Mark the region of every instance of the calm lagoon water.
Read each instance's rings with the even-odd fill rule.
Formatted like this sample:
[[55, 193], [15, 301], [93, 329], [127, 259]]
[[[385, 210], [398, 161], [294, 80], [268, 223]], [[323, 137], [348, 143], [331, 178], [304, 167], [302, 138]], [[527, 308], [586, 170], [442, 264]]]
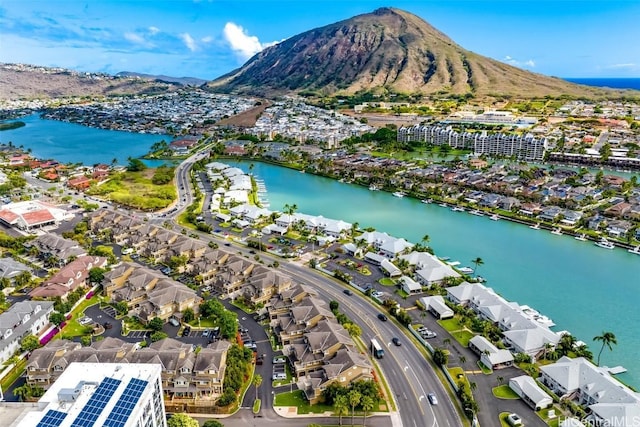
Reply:
[[14, 146], [22, 146], [32, 149], [32, 153], [35, 157], [43, 159], [53, 159], [65, 163], [69, 162], [90, 165], [101, 163], [109, 164], [116, 158], [118, 164], [126, 165], [128, 157], [138, 157], [146, 154], [152, 144], [163, 139], [170, 140], [171, 138], [165, 135], [154, 135], [97, 129], [75, 124], [51, 120], [40, 119], [38, 115], [31, 115], [18, 120], [25, 122], [26, 126], [17, 129], [0, 132], [0, 142], [6, 144], [12, 142]]
[[[360, 227], [372, 227], [416, 243], [421, 241], [425, 234], [430, 236], [430, 244], [439, 256], [448, 256], [464, 265], [473, 267], [471, 260], [480, 256], [485, 262], [477, 271], [488, 280], [488, 284], [507, 299], [531, 306], [556, 321], [556, 331], [567, 330], [586, 343], [596, 355], [600, 344], [591, 341], [593, 337], [605, 331], [615, 332], [618, 342], [612, 353], [605, 349], [601, 364], [610, 366], [623, 365], [629, 372], [619, 376], [625, 382], [640, 387], [640, 266], [640, 256], [618, 249], [611, 251], [596, 247], [592, 242], [580, 242], [569, 236], [557, 236], [543, 230], [536, 230], [504, 220], [498, 221], [458, 212], [432, 204], [426, 205], [415, 199], [394, 197], [390, 194], [311, 175], [272, 165], [255, 162], [252, 174], [265, 181], [271, 210], [282, 210], [285, 204], [297, 204], [299, 212], [359, 223]], [[248, 172], [248, 162], [226, 162]]]
[[[272, 210], [281, 210], [285, 204], [297, 204], [300, 212], [360, 223], [360, 227], [371, 227], [418, 243], [426, 233], [430, 238], [430, 244], [439, 256], [448, 256], [464, 265], [473, 266], [471, 260], [480, 256], [485, 262], [478, 271], [494, 289], [508, 299], [531, 306], [556, 321], [556, 330], [568, 330], [589, 345], [595, 355], [600, 347], [591, 339], [605, 330], [616, 333], [618, 343], [613, 352], [603, 351], [602, 364], [610, 366], [622, 365], [630, 371], [619, 378], [628, 383], [640, 388], [640, 257], [619, 249], [609, 251], [596, 247], [590, 242], [581, 242], [567, 236], [557, 236], [542, 230], [537, 231], [506, 221], [493, 221], [433, 205], [426, 205], [409, 198], [398, 199], [388, 194], [272, 165], [255, 162], [254, 174], [265, 181]], [[0, 132], [0, 142], [31, 148], [36, 156], [65, 162], [110, 163], [114, 157], [123, 165], [129, 156], [136, 157], [144, 154], [153, 143], [168, 137], [161, 135], [148, 135], [95, 129], [78, 125], [40, 119], [35, 115], [21, 119], [28, 125], [16, 130]], [[227, 162], [248, 171], [249, 162]]]

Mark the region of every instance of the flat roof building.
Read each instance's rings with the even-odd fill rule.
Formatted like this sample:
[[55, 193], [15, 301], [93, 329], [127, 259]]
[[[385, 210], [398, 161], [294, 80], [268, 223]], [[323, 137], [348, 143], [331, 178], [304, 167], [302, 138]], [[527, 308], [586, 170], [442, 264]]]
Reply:
[[161, 366], [157, 364], [124, 364], [72, 363], [38, 402], [37, 409], [27, 412], [8, 427], [68, 427], [72, 426], [85, 427], [101, 426], [108, 427], [166, 427], [166, 417], [161, 388]]

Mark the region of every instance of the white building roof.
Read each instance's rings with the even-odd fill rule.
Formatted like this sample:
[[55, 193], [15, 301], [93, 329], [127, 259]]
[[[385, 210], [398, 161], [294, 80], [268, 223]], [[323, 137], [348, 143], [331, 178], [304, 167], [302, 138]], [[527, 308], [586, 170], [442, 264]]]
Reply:
[[409, 293], [413, 292], [420, 291], [422, 290], [422, 286], [418, 283], [409, 277], [407, 276], [403, 276], [399, 279], [403, 282], [402, 289]]
[[538, 385], [533, 378], [527, 375], [517, 376], [509, 380], [509, 387], [517, 394], [521, 397], [527, 396], [530, 401], [534, 402], [536, 407], [546, 407], [553, 403], [553, 399], [540, 387]]
[[423, 297], [419, 300], [424, 306], [426, 311], [431, 309], [435, 311], [439, 314], [440, 318], [452, 317], [454, 314], [453, 310], [446, 305], [444, 298], [440, 295], [433, 296]]

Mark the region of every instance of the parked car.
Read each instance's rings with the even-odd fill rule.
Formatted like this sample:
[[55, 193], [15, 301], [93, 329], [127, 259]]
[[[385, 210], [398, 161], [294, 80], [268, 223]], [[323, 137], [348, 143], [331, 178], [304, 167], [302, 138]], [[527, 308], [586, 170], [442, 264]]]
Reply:
[[428, 330], [420, 334], [424, 337], [423, 338], [429, 339], [437, 337], [437, 335], [435, 332]]
[[112, 329], [113, 327], [113, 325], [109, 322], [105, 322], [103, 325], [104, 328], [107, 329]]
[[382, 313], [379, 313], [377, 316], [379, 320], [383, 321], [387, 321], [387, 316]]
[[507, 416], [507, 423], [512, 426], [521, 426], [522, 424], [522, 420], [519, 415], [515, 414], [517, 413], [512, 413]]

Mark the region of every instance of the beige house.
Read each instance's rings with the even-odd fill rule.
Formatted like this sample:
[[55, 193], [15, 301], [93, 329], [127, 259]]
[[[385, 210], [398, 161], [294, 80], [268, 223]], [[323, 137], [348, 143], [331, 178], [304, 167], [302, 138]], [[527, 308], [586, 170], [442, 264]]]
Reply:
[[228, 341], [220, 341], [203, 348], [197, 354], [192, 345], [168, 338], [152, 343], [148, 348], [140, 348], [138, 344], [128, 343], [116, 338], [107, 338], [84, 348], [78, 343], [66, 340], [57, 340], [42, 348], [34, 350], [26, 368], [26, 384], [42, 387], [46, 390], [64, 371], [72, 362], [111, 363], [159, 363], [162, 367], [162, 384], [166, 400], [183, 398], [198, 399], [216, 399], [221, 396], [226, 364], [226, 355], [230, 345]]

